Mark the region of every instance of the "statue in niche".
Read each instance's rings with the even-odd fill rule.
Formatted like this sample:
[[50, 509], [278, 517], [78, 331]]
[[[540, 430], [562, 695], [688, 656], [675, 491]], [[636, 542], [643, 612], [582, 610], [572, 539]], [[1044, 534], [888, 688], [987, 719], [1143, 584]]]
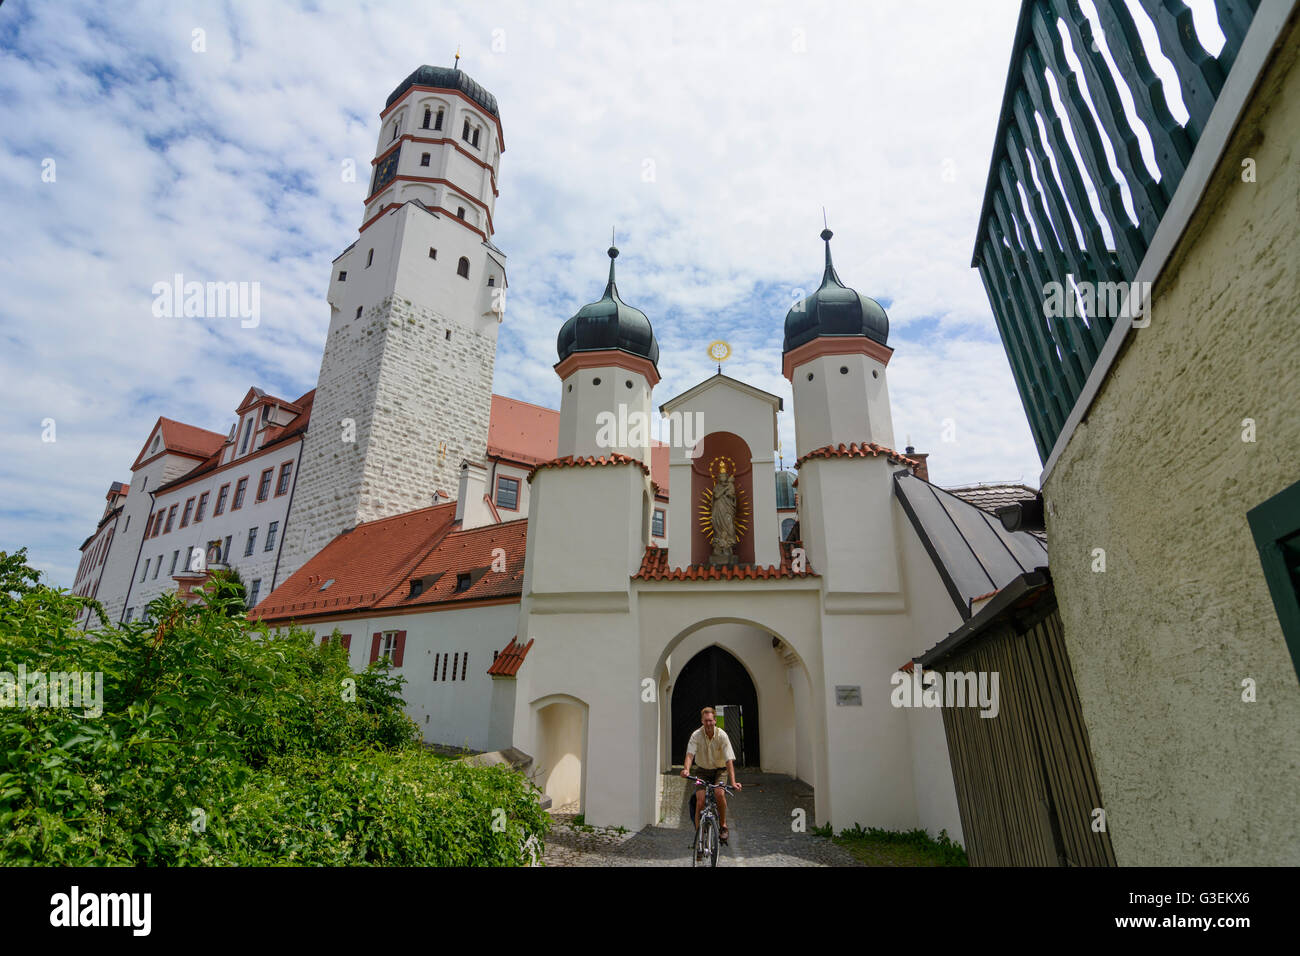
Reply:
[[712, 490], [710, 514], [710, 525], [712, 532], [712, 553], [710, 559], [710, 564], [733, 564], [736, 560], [735, 549], [738, 539], [736, 528], [737, 494], [733, 476], [727, 473], [725, 464], [720, 467], [719, 473]]

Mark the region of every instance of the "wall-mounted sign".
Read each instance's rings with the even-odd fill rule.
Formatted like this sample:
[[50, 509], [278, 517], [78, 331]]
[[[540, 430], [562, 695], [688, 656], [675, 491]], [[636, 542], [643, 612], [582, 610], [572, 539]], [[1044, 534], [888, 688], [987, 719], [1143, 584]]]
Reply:
[[836, 703], [837, 706], [862, 706], [862, 701], [861, 689], [860, 685], [838, 685], [835, 687]]

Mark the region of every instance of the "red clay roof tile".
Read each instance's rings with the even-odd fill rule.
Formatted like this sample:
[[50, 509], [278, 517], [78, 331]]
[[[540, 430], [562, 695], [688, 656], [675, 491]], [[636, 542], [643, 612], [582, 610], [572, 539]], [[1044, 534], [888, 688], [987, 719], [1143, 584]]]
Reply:
[[495, 676], [516, 676], [528, 652], [534, 644], [534, 639], [529, 639], [527, 645], [519, 645], [515, 636], [487, 670], [487, 674]]
[[875, 457], [883, 455], [892, 462], [914, 468], [921, 463], [917, 460], [907, 457], [879, 444], [872, 442], [829, 445], [813, 450], [798, 458], [795, 464], [796, 469], [800, 468], [805, 461], [814, 458], [850, 457]]
[[641, 460], [616, 452], [611, 452], [608, 456], [586, 457], [564, 456], [540, 463], [529, 472], [528, 479], [530, 483], [538, 471], [544, 468], [606, 466], [629, 464], [636, 465], [649, 477], [650, 471]]
[[781, 542], [782, 557], [780, 566], [732, 565], [692, 565], [685, 568], [670, 568], [668, 564], [668, 549], [651, 546], [647, 548], [640, 568], [633, 578], [643, 580], [766, 580], [818, 576], [807, 564], [799, 571], [793, 570], [793, 550], [801, 546], [801, 542]]

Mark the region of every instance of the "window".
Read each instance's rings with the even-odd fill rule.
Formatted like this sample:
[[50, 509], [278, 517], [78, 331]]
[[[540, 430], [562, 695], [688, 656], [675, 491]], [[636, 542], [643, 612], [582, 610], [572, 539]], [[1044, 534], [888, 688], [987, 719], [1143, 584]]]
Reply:
[[124, 524], [124, 532], [129, 529], [130, 515], [128, 515]]
[[431, 108], [425, 108], [423, 117], [422, 128], [429, 129], [432, 117], [432, 112]]
[[436, 260], [437, 258], [437, 250], [431, 246], [429, 249], [429, 258]]
[[193, 522], [198, 523], [203, 520], [209, 496], [209, 492], [204, 492], [199, 497], [196, 511]]
[[286, 462], [281, 465], [279, 476], [277, 484], [276, 497], [281, 496], [287, 493], [289, 489], [292, 466], [292, 462]]
[[470, 139], [470, 124], [468, 119], [466, 119], [463, 124], [462, 139], [468, 142]]
[[470, 572], [462, 572], [457, 574], [455, 592], [462, 592], [468, 590], [472, 582], [471, 580], [472, 576]]
[[232, 540], [232, 535], [227, 535], [224, 540], [224, 544], [221, 556], [221, 563], [228, 563], [228, 559]]
[[657, 508], [653, 510], [651, 534], [655, 537], [665, 537], [665, 509]]
[[229, 492], [230, 484], [226, 483], [220, 487], [218, 494], [218, 498], [214, 507], [214, 517], [224, 513]]
[[366, 268], [369, 268], [373, 262], [374, 250], [375, 249], [371, 248], [368, 253]]
[[179, 550], [174, 550], [172, 558], [169, 573], [169, 575], [174, 575], [179, 556]]
[[146, 559], [146, 563], [143, 571], [139, 580], [140, 583], [144, 582], [147, 577], [151, 561], [151, 559]]
[[479, 128], [475, 128], [473, 132], [472, 141], [471, 145], [476, 148], [479, 146], [479, 139], [481, 130]]
[[160, 436], [156, 436], [151, 444], [150, 453], [151, 454], [155, 453], [158, 449], [161, 440]]
[[362, 315], [363, 307], [358, 306], [356, 311], [355, 318], [359, 319]]
[[518, 510], [519, 480], [512, 478], [501, 476], [497, 479], [496, 498], [496, 507], [512, 510]]
[[465, 652], [462, 657], [462, 661], [461, 680], [464, 681], [466, 677], [468, 662], [468, 652]]
[[270, 421], [272, 408], [270, 404], [262, 405], [261, 419], [263, 423]]
[[179, 505], [173, 504], [168, 510], [166, 521], [164, 529], [164, 533], [169, 533], [172, 529], [173, 523], [178, 506]]
[[390, 141], [396, 140], [399, 134], [400, 128], [400, 119], [394, 121], [393, 129], [392, 134]]
[[431, 154], [426, 152], [422, 154], [421, 158], [420, 165], [427, 168], [430, 164]]
[[264, 547], [264, 551], [270, 551], [274, 549], [276, 537], [278, 529], [278, 522], [272, 521], [268, 527], [268, 533]]
[[406, 631], [388, 631], [375, 633], [372, 639], [370, 659], [372, 663], [383, 658], [389, 659], [394, 667], [402, 667], [406, 635]]
[[782, 520], [780, 532], [781, 538], [784, 541], [789, 540], [789, 536], [796, 523], [796, 519], [792, 517], [788, 517]]
[[458, 206], [456, 215], [459, 219], [464, 220], [466, 213], [465, 207], [461, 206]]
[[255, 607], [258, 601], [261, 583], [261, 579], [254, 579], [248, 589], [248, 607]]
[[254, 551], [257, 535], [257, 527], [249, 528], [249, 531], [244, 554], [246, 556], [251, 556]]
[[469, 260], [465, 257], [461, 257], [459, 260], [457, 270], [457, 274], [462, 277], [467, 278], [469, 277]]
[[1247, 518], [1260, 558], [1264, 578], [1295, 670], [1300, 676], [1300, 481], [1247, 512]]
[[240, 446], [239, 454], [242, 455], [246, 452], [252, 431], [252, 420], [248, 418], [245, 422], [243, 434]]
[[452, 335], [451, 330], [445, 330], [445, 340], [450, 342]]
[[338, 275], [338, 281], [346, 281], [347, 274], [346, 270], [341, 270]]
[[495, 287], [495, 275], [489, 275], [487, 282], [488, 287]]
[[133, 616], [134, 610], [132, 607], [128, 607], [126, 611], [125, 622], [130, 622]]
[[153, 578], [157, 579], [160, 571], [163, 560], [164, 555], [161, 554], [157, 556]]
[[232, 505], [231, 510], [237, 510], [241, 508], [244, 500], [249, 478], [246, 476], [238, 480]]
[[443, 126], [444, 110], [440, 109], [439, 110], [436, 115], [434, 126], [434, 130], [442, 130]]
[[263, 501], [269, 497], [272, 480], [274, 472], [274, 468], [267, 468], [261, 474], [256, 499], [257, 503]]
[[191, 518], [195, 499], [192, 497], [186, 500], [180, 524], [181, 528], [187, 527]]

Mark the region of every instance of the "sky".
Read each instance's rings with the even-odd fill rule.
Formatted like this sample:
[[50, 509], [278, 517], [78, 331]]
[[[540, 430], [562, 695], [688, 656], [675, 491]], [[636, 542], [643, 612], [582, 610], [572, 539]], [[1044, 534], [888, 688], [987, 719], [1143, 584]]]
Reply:
[[[1041, 466], [980, 279], [970, 262], [1019, 5], [1018, 0], [803, 3], [403, 3], [171, 2], [34, 4], [12, 0], [0, 6], [0, 533], [0, 551], [29, 547], [29, 561], [57, 585], [71, 587], [82, 541], [95, 529], [111, 481], [130, 481], [130, 466], [159, 415], [226, 433], [250, 385], [292, 400], [315, 386], [330, 311], [325, 300], [331, 260], [356, 238], [368, 176], [345, 177], [346, 160], [368, 171], [386, 97], [419, 64], [450, 65], [459, 46], [462, 68], [498, 98], [505, 140], [492, 241], [506, 253], [509, 289], [496, 366], [494, 391], [557, 409], [556, 335], [563, 321], [603, 292], [611, 227], [617, 231], [619, 293], [651, 318], [660, 347], [658, 405], [715, 371], [705, 347], [720, 338], [733, 348], [725, 373], [785, 398], [779, 433], [787, 466], [794, 462], [790, 387], [781, 374], [782, 323], [790, 306], [820, 284], [824, 208], [839, 278], [885, 305], [891, 322], [888, 376], [896, 442], [929, 453], [930, 479], [943, 486], [1011, 480], [1036, 486]], [[179, 272], [188, 280], [260, 283], [260, 321], [155, 316], [153, 286]]]

